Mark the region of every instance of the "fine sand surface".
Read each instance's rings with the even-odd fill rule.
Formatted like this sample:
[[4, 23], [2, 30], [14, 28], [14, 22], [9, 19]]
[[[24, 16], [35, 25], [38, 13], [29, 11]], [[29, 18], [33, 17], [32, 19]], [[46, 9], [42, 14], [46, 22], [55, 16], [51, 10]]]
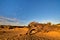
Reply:
[[9, 30], [10, 29], [6, 30], [0, 30], [0, 40], [60, 40], [60, 32], [59, 31], [55, 31], [43, 32], [39, 32], [35, 34], [31, 35], [26, 35], [26, 34], [28, 30], [28, 28], [17, 28], [13, 29]]

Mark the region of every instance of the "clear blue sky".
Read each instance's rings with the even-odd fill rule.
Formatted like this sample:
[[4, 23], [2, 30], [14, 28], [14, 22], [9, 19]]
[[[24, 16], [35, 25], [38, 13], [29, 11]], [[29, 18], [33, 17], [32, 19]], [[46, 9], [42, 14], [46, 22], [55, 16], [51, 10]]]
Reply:
[[49, 20], [57, 22], [60, 22], [60, 0], [0, 0], [0, 16], [2, 16], [10, 18], [17, 18], [15, 19], [23, 20], [25, 22], [36, 21], [40, 22], [44, 20], [48, 20], [49, 22]]

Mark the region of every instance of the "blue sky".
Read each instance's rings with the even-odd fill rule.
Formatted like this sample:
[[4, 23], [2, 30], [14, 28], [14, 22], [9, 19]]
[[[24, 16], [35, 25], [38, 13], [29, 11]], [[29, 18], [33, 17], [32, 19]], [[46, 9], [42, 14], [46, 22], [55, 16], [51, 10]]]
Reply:
[[60, 0], [0, 0], [0, 16], [10, 18], [15, 18], [19, 20], [20, 21], [25, 22], [23, 23], [28, 23], [32, 21], [43, 22], [52, 21], [50, 22], [60, 23]]

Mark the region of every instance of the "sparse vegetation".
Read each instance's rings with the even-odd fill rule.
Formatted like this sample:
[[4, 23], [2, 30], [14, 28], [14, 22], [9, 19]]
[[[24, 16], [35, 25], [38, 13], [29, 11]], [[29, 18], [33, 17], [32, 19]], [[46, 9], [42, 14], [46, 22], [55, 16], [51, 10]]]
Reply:
[[[35, 22], [31, 22], [28, 26], [24, 27], [26, 26], [21, 27], [23, 26], [16, 26], [4, 25], [0, 25], [0, 40], [60, 40], [60, 35], [59, 37], [60, 31], [60, 26], [56, 24], [55, 25], [51, 25], [51, 23], [44, 24]], [[57, 36], [57, 37], [55, 36], [56, 34]], [[53, 34], [55, 35], [52, 35]], [[58, 34], [59, 35], [57, 35], [57, 34]]]

